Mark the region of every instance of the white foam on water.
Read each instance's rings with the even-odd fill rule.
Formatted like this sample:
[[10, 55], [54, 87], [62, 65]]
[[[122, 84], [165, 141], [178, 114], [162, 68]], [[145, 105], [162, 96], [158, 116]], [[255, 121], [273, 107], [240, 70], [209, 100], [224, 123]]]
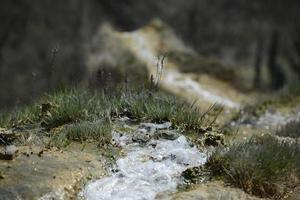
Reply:
[[181, 173], [186, 169], [190, 167], [202, 165], [207, 161], [207, 155], [198, 151], [197, 147], [192, 147], [184, 136], [181, 136], [175, 140], [164, 140], [166, 139], [153, 140], [143, 145], [136, 143], [128, 143], [130, 137], [122, 136], [119, 139], [115, 138], [115, 141], [121, 143], [126, 156], [117, 160], [116, 165], [118, 172], [113, 173], [111, 176], [89, 183], [82, 192], [83, 197], [88, 200], [153, 200], [158, 195], [167, 195], [176, 191], [176, 187], [182, 180], [180, 177]]

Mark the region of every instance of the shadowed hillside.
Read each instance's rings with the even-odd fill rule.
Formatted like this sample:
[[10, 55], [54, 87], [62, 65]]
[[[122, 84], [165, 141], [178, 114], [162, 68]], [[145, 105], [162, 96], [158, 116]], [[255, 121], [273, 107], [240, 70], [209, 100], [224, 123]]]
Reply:
[[[233, 66], [248, 77], [247, 83], [258, 88], [269, 88], [278, 89], [285, 83], [295, 81], [298, 77], [299, 67], [298, 34], [299, 28], [298, 1], [292, 0], [287, 2], [282, 0], [270, 1], [247, 1], [241, 0], [229, 1], [210, 1], [206, 0], [194, 1], [172, 0], [156, 1], [110, 0], [91, 0], [87, 1], [73, 0], [68, 0], [63, 3], [57, 0], [31, 1], [27, 0], [23, 1], [5, 1], [1, 3], [0, 60], [1, 99], [0, 97], [0, 106], [12, 106], [29, 102], [42, 93], [61, 86], [78, 84], [87, 75], [86, 59], [94, 44], [91, 39], [97, 32], [99, 25], [104, 22], [110, 22], [117, 30], [130, 31], [140, 28], [157, 16], [172, 28], [176, 34], [187, 44], [195, 49], [201, 55], [215, 59], [225, 66]], [[185, 62], [184, 55], [178, 57], [185, 65], [192, 65]], [[256, 78], [247, 75], [256, 73]], [[269, 69], [271, 77], [265, 75]], [[274, 36], [273, 32], [278, 32], [278, 37]], [[214, 65], [214, 61], [204, 61]], [[269, 50], [279, 48], [275, 51]]]

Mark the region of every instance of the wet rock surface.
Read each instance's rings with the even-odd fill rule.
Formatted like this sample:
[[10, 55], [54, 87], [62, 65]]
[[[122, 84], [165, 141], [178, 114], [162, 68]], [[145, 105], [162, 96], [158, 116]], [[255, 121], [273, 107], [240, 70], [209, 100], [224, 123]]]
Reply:
[[179, 133], [178, 133], [174, 130], [169, 130], [171, 126], [171, 123], [169, 122], [165, 122], [167, 123], [160, 124], [146, 123], [142, 123], [140, 124], [138, 129], [135, 131], [131, 137], [132, 141], [135, 142], [142, 144], [144, 143], [144, 144], [148, 142], [153, 139], [157, 139], [156, 140], [160, 139], [173, 140], [177, 139], [180, 135]]
[[209, 146], [217, 146], [224, 145], [224, 140], [225, 138], [223, 134], [215, 132], [210, 131], [210, 132], [205, 133], [204, 136], [203, 141], [204, 145]]
[[173, 130], [161, 130], [157, 132], [154, 136], [154, 138], [158, 139], [160, 138], [168, 140], [175, 140], [180, 137], [180, 134]]
[[1, 175], [0, 184], [0, 200], [21, 199], [69, 199], [75, 197], [76, 194], [84, 180], [94, 178], [100, 178], [105, 172], [103, 168], [103, 161], [95, 147], [88, 147], [83, 151], [81, 151], [82, 147], [81, 145], [76, 145], [65, 151], [57, 150], [49, 150], [36, 147], [23, 146], [19, 147], [19, 154], [13, 161], [0, 161], [0, 168]]
[[208, 172], [204, 170], [202, 166], [199, 166], [195, 167], [189, 168], [182, 172], [182, 174], [181, 174], [184, 179], [185, 183], [189, 185], [192, 184], [197, 184], [209, 181], [210, 177]]

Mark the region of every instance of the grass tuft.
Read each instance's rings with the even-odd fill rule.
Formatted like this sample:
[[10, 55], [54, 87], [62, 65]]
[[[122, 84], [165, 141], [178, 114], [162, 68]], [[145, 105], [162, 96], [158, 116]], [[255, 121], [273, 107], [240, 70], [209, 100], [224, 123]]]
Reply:
[[285, 125], [278, 130], [276, 131], [276, 135], [283, 137], [299, 138], [300, 136], [300, 121], [294, 121], [290, 122]]
[[[197, 132], [202, 132], [204, 126], [211, 125], [212, 121], [214, 121], [215, 117], [208, 117], [208, 113], [203, 113], [187, 104], [180, 101], [174, 97], [164, 94], [158, 92], [156, 93], [150, 93], [146, 91], [138, 93], [132, 93], [128, 96], [123, 96], [120, 98], [114, 99], [115, 101], [112, 106], [113, 110], [117, 110], [117, 113], [133, 118], [140, 120], [144, 120], [154, 122], [164, 122], [168, 121], [172, 122], [174, 128], [176, 128], [187, 131], [188, 130], [193, 130]], [[216, 106], [212, 106], [209, 111], [215, 111], [214, 109], [222, 110], [222, 108], [217, 108]]]
[[[114, 91], [114, 95], [103, 92], [95, 92], [79, 89], [64, 89], [51, 94], [46, 95], [35, 104], [31, 106], [16, 110], [15, 112], [1, 115], [0, 120], [0, 127], [3, 126], [7, 128], [19, 128], [21, 127], [26, 129], [37, 128], [44, 131], [46, 136], [53, 130], [62, 128], [61, 133], [52, 138], [58, 141], [70, 141], [103, 140], [103, 137], [97, 138], [100, 132], [98, 128], [103, 128], [104, 136], [109, 137], [108, 130], [112, 119], [124, 116], [140, 121], [147, 121], [160, 123], [169, 121], [172, 122], [174, 128], [184, 131], [192, 131], [198, 133], [203, 133], [207, 126], [211, 126], [219, 112], [215, 112], [222, 109], [215, 106], [211, 107], [208, 112], [202, 113], [197, 109], [190, 105], [186, 104], [172, 96], [157, 91], [145, 90], [126, 90], [126, 92], [119, 90]], [[95, 121], [105, 121], [104, 126], [100, 125], [95, 125]]]
[[55, 133], [53, 139], [52, 137], [52, 142], [55, 146], [62, 147], [66, 146], [72, 141], [83, 143], [86, 142], [91, 142], [96, 141], [100, 147], [101, 146], [102, 146], [110, 143], [111, 139], [111, 133], [112, 129], [111, 125], [109, 121], [97, 121], [93, 122], [84, 122], [67, 125], [62, 128], [62, 129]]
[[234, 186], [242, 188], [245, 192], [262, 197], [267, 197], [275, 199], [280, 199], [288, 192], [299, 183], [300, 165], [300, 148], [298, 144], [292, 144], [281, 142], [269, 135], [259, 137], [255, 135], [247, 141], [232, 145], [227, 148], [220, 148], [213, 153], [206, 165], [211, 171], [213, 176], [218, 176]]

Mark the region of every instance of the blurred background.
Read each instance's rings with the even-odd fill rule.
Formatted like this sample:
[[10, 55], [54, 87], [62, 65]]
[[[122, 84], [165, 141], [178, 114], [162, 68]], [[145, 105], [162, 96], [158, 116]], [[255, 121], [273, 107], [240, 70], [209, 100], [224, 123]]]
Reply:
[[102, 23], [109, 23], [118, 31], [130, 31], [138, 29], [146, 24], [154, 18], [158, 18], [173, 29], [177, 36], [200, 55], [214, 60], [224, 65], [234, 66], [238, 72], [249, 77], [247, 80], [251, 86], [248, 90], [263, 91], [276, 91], [288, 84], [296, 84], [300, 76], [300, 0], [171, 0], [63, 0], [2, 0], [0, 4], [0, 109], [28, 103], [45, 92], [60, 87], [79, 84], [85, 81], [88, 69], [86, 60], [92, 50], [94, 36]]

